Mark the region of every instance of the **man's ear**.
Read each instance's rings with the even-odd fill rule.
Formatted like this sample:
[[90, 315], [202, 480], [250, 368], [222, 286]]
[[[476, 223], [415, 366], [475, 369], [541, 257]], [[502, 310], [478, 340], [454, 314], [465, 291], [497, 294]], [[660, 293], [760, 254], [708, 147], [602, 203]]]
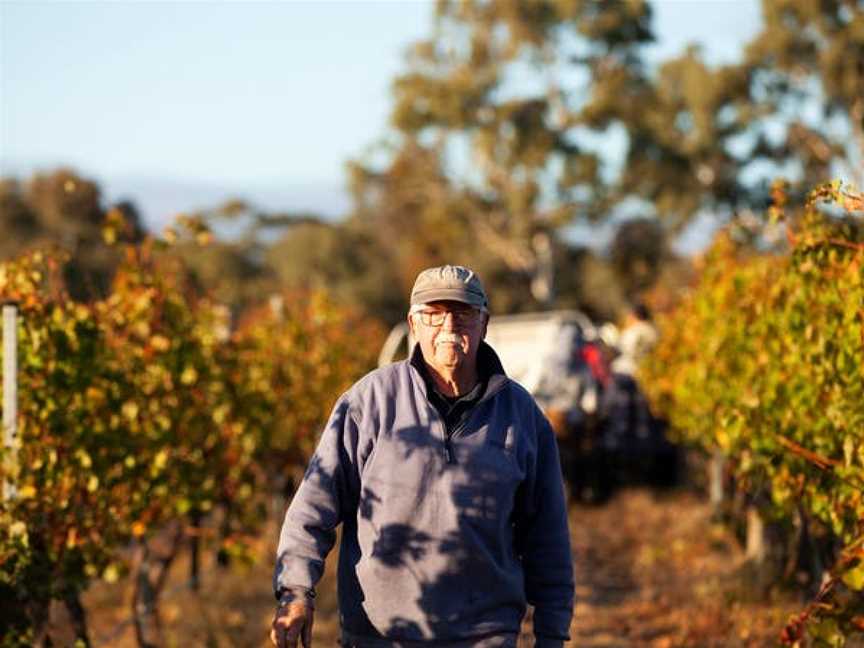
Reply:
[[485, 312], [484, 317], [485, 315], [484, 320], [482, 331], [481, 340], [485, 339], [487, 332], [489, 320], [489, 314]]
[[409, 312], [407, 316], [407, 322], [411, 336], [416, 340], [416, 337], [414, 327], [414, 320], [412, 314]]

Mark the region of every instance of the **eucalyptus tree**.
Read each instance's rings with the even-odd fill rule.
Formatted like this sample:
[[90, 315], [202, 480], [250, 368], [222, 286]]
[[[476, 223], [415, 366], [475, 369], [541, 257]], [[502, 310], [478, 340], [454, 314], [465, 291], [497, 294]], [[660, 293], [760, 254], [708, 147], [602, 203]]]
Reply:
[[122, 202], [115, 205], [105, 205], [98, 183], [70, 169], [59, 169], [54, 171], [37, 173], [24, 182], [12, 178], [0, 179], [0, 260], [9, 260], [35, 247], [55, 246], [65, 251], [69, 258], [61, 267], [66, 283], [73, 296], [80, 298], [94, 298], [107, 293], [114, 272], [120, 259], [118, 253], [103, 240], [103, 230], [109, 211], [113, 210], [122, 215], [125, 226], [120, 235], [131, 241], [137, 241], [144, 235], [139, 212], [131, 202]]
[[864, 1], [860, 0], [762, 0], [764, 29], [747, 47], [743, 66], [747, 71], [753, 128], [758, 136], [749, 153], [749, 158], [771, 160], [776, 168], [787, 172], [792, 180], [807, 185], [834, 177], [864, 185]]
[[647, 82], [639, 48], [652, 41], [649, 6], [645, 2], [537, 1], [491, 0], [487, 2], [438, 2], [431, 38], [415, 43], [409, 53], [407, 71], [395, 80], [392, 121], [399, 135], [383, 165], [366, 161], [351, 167], [357, 218], [378, 232], [399, 229], [400, 237], [389, 239], [406, 276], [413, 276], [419, 266], [455, 256], [487, 270], [490, 276], [505, 275], [523, 282], [538, 303], [548, 303], [553, 297], [553, 267], [561, 228], [578, 219], [595, 220], [608, 214], [616, 155], [606, 145], [603, 135], [616, 126], [612, 119], [591, 124], [581, 116], [589, 95], [611, 93], [623, 102]]
[[864, 182], [864, 2], [860, 0], [762, 0], [762, 28], [745, 47], [739, 62], [711, 67], [694, 47], [683, 55], [660, 65], [635, 109], [610, 97], [597, 108], [602, 120], [616, 114], [628, 126], [629, 148], [618, 192], [620, 198], [632, 192], [649, 201], [654, 211], [673, 229], [684, 227], [701, 211], [721, 221], [741, 212], [762, 210], [768, 202], [771, 182], [780, 176], [789, 181], [800, 196], [815, 184], [835, 177], [858, 183]]

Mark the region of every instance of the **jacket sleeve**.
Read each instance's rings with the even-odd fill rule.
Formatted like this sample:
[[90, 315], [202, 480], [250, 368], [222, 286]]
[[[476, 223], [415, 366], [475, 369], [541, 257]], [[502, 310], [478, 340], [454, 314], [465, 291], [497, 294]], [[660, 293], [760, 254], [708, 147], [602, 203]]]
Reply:
[[357, 465], [358, 429], [351, 414], [348, 396], [344, 394], [336, 403], [298, 489], [286, 513], [281, 530], [273, 581], [275, 597], [284, 603], [305, 595], [308, 600], [314, 598], [314, 588], [323, 573], [325, 559], [335, 543], [336, 528], [356, 503], [359, 484]]
[[534, 607], [533, 621], [537, 648], [560, 648], [568, 636], [574, 601], [574, 580], [567, 512], [563, 481], [556, 442], [550, 425], [538, 408], [536, 413], [537, 447], [533, 470], [526, 481], [521, 499], [521, 509], [516, 518], [515, 530], [517, 547], [522, 557], [527, 601]]

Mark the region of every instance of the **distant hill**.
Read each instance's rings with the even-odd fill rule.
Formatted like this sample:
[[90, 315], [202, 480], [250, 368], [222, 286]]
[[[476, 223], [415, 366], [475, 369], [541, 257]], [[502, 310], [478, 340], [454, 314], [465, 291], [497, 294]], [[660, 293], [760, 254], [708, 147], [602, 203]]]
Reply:
[[110, 203], [125, 200], [133, 202], [141, 212], [143, 221], [149, 229], [160, 229], [173, 220], [178, 213], [216, 207], [231, 199], [240, 199], [257, 208], [269, 211], [311, 212], [334, 220], [344, 218], [350, 207], [349, 196], [341, 183], [319, 182], [321, 183], [250, 186], [229, 186], [213, 183], [190, 181], [176, 181], [171, 179], [129, 176], [103, 179], [99, 180], [104, 199]]
[[311, 213], [335, 220], [345, 217], [350, 209], [350, 198], [341, 181], [335, 180], [285, 183], [271, 182], [248, 186], [242, 183], [222, 184], [216, 181], [180, 180], [143, 174], [133, 175], [104, 176], [73, 164], [59, 162], [49, 165], [26, 161], [14, 161], [0, 158], [0, 176], [13, 178], [26, 183], [34, 174], [49, 172], [64, 166], [99, 184], [104, 205], [129, 200], [138, 208], [145, 226], [152, 230], [158, 230], [171, 222], [178, 213], [217, 207], [230, 199], [240, 199], [256, 208], [271, 212]]

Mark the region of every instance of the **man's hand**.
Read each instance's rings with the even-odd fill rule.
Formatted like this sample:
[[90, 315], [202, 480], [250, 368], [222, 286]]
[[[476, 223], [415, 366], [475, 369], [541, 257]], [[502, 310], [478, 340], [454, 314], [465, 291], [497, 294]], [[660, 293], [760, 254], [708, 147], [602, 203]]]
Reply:
[[270, 636], [271, 642], [278, 648], [297, 648], [299, 639], [301, 639], [303, 648], [312, 648], [312, 630], [314, 615], [314, 609], [307, 601], [297, 600], [285, 605], [280, 605], [277, 609], [272, 625]]

